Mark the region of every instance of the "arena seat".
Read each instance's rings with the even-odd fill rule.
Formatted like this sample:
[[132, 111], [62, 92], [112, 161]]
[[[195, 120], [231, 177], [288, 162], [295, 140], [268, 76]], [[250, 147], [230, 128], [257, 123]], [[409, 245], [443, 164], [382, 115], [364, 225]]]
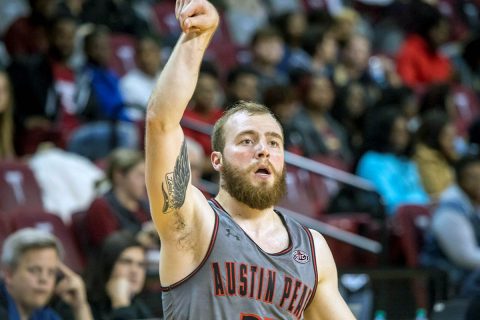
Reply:
[[[320, 215], [309, 195], [311, 190], [308, 190], [309, 172], [307, 171], [289, 166], [287, 169], [286, 179], [287, 189], [287, 194], [280, 202], [278, 206], [303, 214], [310, 217], [318, 219]], [[308, 182], [306, 184], [304, 179]]]
[[401, 205], [396, 211], [394, 218], [394, 232], [399, 237], [402, 250], [408, 267], [419, 267], [419, 255], [424, 242], [424, 235], [430, 223], [431, 213], [428, 207], [417, 205]]
[[81, 273], [85, 265], [85, 261], [81, 254], [71, 231], [57, 215], [45, 211], [41, 209], [17, 209], [7, 213], [13, 231], [28, 227], [31, 227], [47, 231], [55, 235], [63, 245], [65, 253], [63, 261], [68, 266], [77, 273]]
[[5, 212], [16, 208], [23, 207], [43, 208], [42, 193], [40, 188], [31, 169], [25, 164], [18, 161], [0, 161], [0, 210]]
[[12, 230], [9, 219], [8, 218], [5, 213], [1, 212], [0, 213], [0, 257], [2, 252], [3, 246], [3, 244], [6, 238], [8, 237]]
[[176, 34], [179, 34], [181, 31], [175, 16], [175, 1], [161, 1], [153, 6], [153, 21], [156, 31], [165, 36]]
[[109, 66], [116, 72], [119, 77], [121, 77], [136, 66], [135, 59], [135, 38], [129, 34], [119, 33], [110, 33], [110, 42], [112, 55], [110, 61]]
[[[419, 262], [419, 258], [422, 247], [424, 243], [424, 236], [430, 224], [431, 216], [431, 209], [425, 206], [417, 205], [402, 205], [396, 211], [393, 222], [394, 227], [393, 231], [399, 238], [401, 248], [405, 257], [407, 267], [419, 270], [422, 269]], [[439, 296], [444, 298], [446, 289], [446, 276], [441, 270], [433, 269], [429, 271], [431, 277], [427, 283], [425, 279], [417, 278], [410, 279], [417, 306], [424, 307], [428, 307], [431, 302], [437, 300]], [[436, 285], [436, 288], [429, 287], [433, 284]], [[436, 297], [430, 297], [433, 293]]]

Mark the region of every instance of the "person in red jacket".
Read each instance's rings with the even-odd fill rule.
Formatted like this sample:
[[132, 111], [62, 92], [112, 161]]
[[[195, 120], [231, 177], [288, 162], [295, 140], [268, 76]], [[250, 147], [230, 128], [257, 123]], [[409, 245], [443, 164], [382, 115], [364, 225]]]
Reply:
[[452, 66], [450, 60], [439, 51], [440, 46], [444, 44], [448, 39], [449, 35], [449, 27], [447, 21], [436, 8], [428, 4], [421, 2], [416, 2], [412, 7], [415, 19], [413, 31], [406, 39], [401, 47], [397, 56], [397, 70], [404, 83], [412, 88], [437, 82], [443, 82], [449, 80], [452, 73]]
[[108, 235], [120, 229], [125, 229], [136, 235], [139, 240], [146, 246], [153, 246], [155, 240], [152, 236], [153, 226], [150, 219], [150, 214], [147, 202], [145, 183], [145, 163], [143, 154], [139, 151], [127, 149], [118, 149], [113, 151], [108, 160], [108, 164], [106, 170], [106, 175], [111, 185], [110, 190], [93, 201], [85, 216], [85, 225], [88, 236], [88, 243], [90, 247], [97, 248]]

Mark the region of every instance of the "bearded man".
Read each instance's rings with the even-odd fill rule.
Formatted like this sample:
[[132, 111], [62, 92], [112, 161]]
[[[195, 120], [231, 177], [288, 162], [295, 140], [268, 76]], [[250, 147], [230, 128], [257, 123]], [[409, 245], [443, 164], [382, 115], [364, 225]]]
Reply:
[[161, 240], [160, 279], [163, 290], [163, 305], [165, 319], [240, 319], [245, 320], [270, 319], [354, 319], [352, 314], [338, 292], [336, 267], [330, 251], [323, 237], [317, 232], [304, 227], [288, 217], [274, 210], [274, 205], [283, 197], [285, 190], [284, 141], [282, 127], [266, 106], [241, 101], [227, 111], [215, 124], [212, 139], [213, 152], [210, 157], [213, 168], [220, 173], [220, 190], [215, 199], [208, 201], [201, 192], [191, 184], [190, 171], [185, 140], [180, 121], [197, 83], [200, 65], [206, 49], [218, 25], [219, 17], [215, 8], [207, 0], [176, 0], [176, 14], [183, 32], [160, 76], [150, 99], [146, 119], [146, 180], [153, 219]]

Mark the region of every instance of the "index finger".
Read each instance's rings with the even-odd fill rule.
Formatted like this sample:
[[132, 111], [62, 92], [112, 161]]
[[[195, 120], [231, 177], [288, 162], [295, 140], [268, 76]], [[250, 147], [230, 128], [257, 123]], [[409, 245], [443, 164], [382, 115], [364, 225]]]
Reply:
[[62, 262], [60, 261], [58, 264], [58, 268], [65, 276], [70, 277], [74, 276], [76, 275], [74, 271], [72, 270], [66, 265]]

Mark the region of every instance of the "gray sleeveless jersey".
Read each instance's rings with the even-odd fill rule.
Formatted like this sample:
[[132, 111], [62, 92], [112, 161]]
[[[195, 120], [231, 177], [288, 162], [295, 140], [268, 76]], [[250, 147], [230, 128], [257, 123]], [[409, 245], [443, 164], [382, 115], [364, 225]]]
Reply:
[[312, 236], [309, 230], [288, 217], [279, 213], [288, 231], [290, 242], [289, 247], [281, 252], [274, 254], [265, 253], [213, 199], [210, 203], [215, 212], [215, 226], [208, 252], [199, 267], [183, 280], [168, 287], [162, 287], [164, 315], [166, 319], [182, 320], [186, 319], [205, 320], [233, 320], [303, 319], [303, 312], [314, 296], [317, 282], [316, 263]]

